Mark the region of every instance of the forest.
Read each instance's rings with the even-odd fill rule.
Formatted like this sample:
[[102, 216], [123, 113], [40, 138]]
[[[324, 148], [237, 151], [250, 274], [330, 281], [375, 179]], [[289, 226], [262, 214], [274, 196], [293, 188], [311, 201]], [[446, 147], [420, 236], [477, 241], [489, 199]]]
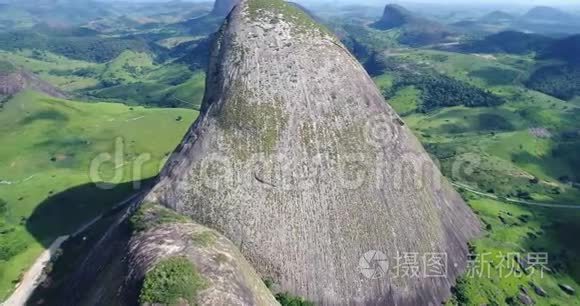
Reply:
[[480, 89], [465, 82], [460, 81], [445, 75], [435, 74], [424, 74], [402, 73], [395, 81], [392, 88], [385, 91], [384, 94], [387, 99], [400, 89], [409, 86], [413, 86], [421, 91], [421, 104], [417, 111], [425, 113], [441, 107], [447, 107], [463, 105], [469, 107], [484, 107], [497, 106], [506, 102], [503, 99], [487, 90]]

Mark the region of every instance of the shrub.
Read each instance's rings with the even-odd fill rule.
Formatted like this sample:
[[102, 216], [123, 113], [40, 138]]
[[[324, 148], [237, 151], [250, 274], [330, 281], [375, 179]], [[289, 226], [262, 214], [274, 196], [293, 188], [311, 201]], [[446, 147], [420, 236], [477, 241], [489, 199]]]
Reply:
[[285, 293], [279, 293], [275, 295], [276, 300], [283, 306], [314, 306], [314, 303], [308, 301], [301, 297], [294, 296], [287, 292], [283, 292]]
[[174, 257], [163, 261], [157, 264], [152, 270], [147, 273], [141, 290], [139, 299], [141, 304], [153, 304], [174, 305], [183, 300], [187, 301], [190, 305], [194, 305], [198, 292], [204, 288], [206, 284], [194, 265], [186, 258], [182, 257]]

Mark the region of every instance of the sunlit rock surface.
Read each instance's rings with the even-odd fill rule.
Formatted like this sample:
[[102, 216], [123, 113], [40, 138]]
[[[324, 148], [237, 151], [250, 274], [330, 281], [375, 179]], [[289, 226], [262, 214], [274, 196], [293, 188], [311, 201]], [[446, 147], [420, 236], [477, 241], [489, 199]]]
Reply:
[[[231, 240], [262, 277], [271, 278], [284, 289], [322, 305], [420, 305], [439, 304], [449, 297], [451, 286], [467, 264], [467, 240], [476, 236], [480, 228], [478, 220], [441, 174], [421, 145], [383, 97], [363, 68], [335, 37], [300, 10], [282, 1], [246, 0], [236, 7], [219, 32], [212, 52], [202, 113], [168, 163], [148, 200], [159, 203], [221, 233]], [[435, 274], [424, 261], [430, 258], [432, 252], [446, 257], [444, 269]], [[400, 257], [409, 254], [417, 259], [405, 270]], [[385, 258], [369, 256], [364, 254], [385, 254]]]

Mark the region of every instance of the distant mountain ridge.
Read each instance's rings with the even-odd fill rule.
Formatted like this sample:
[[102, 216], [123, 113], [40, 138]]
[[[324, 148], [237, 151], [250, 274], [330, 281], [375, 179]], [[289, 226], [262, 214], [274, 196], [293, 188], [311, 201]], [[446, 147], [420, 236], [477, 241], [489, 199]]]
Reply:
[[450, 24], [457, 32], [477, 34], [476, 35], [497, 33], [503, 31], [518, 31], [528, 33], [533, 33], [558, 37], [580, 33], [580, 16], [557, 8], [546, 6], [538, 6], [532, 8], [522, 15], [514, 15], [499, 10], [493, 11], [477, 19], [467, 19]]
[[575, 34], [580, 33], [580, 16], [572, 14], [556, 8], [547, 6], [539, 6], [531, 9], [524, 15], [515, 21], [512, 26], [516, 29], [528, 32], [532, 32], [544, 34], [557, 35]]
[[465, 43], [458, 48], [463, 52], [486, 53], [498, 53], [521, 54], [544, 51], [554, 40], [551, 38], [537, 34], [531, 34], [515, 31], [504, 31], [496, 34], [492, 34], [482, 39]]
[[483, 22], [489, 23], [502, 22], [508, 22], [512, 21], [516, 19], [516, 16], [510, 14], [499, 10], [498, 10], [491, 12], [482, 17], [478, 19], [478, 21]]
[[545, 6], [538, 6], [529, 10], [523, 17], [524, 19], [531, 20], [544, 20], [564, 22], [578, 18], [574, 15], [553, 7]]

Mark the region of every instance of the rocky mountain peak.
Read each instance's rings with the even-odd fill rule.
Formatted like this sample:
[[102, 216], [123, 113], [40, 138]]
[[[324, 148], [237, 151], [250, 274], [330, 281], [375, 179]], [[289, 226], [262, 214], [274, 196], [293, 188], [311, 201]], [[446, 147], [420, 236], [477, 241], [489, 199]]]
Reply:
[[[234, 9], [220, 30], [211, 55], [206, 90], [201, 115], [170, 159], [148, 201], [159, 203], [222, 233], [239, 247], [242, 253], [263, 277], [271, 278], [285, 290], [323, 305], [370, 304], [424, 305], [440, 303], [449, 296], [452, 284], [465, 267], [467, 259], [467, 241], [478, 233], [480, 224], [461, 198], [446, 181], [414, 136], [385, 100], [363, 68], [335, 37], [297, 8], [281, 0], [245, 0]], [[441, 278], [397, 277], [394, 270], [380, 271], [379, 277], [369, 272], [376, 264], [368, 254], [377, 254], [382, 263], [395, 265], [397, 256], [405, 252], [423, 254], [437, 253], [449, 259]]]
[[[243, 0], [230, 14], [215, 37], [207, 72], [206, 91], [200, 115], [170, 158], [153, 188], [143, 202], [171, 209], [174, 221], [186, 216], [190, 225], [175, 224], [166, 228], [154, 221], [145, 234], [133, 234], [129, 248], [136, 259], [130, 259], [128, 271], [150, 269], [161, 258], [166, 259], [164, 252], [154, 253], [154, 259], [139, 265], [139, 258], [150, 258], [152, 249], [168, 252], [174, 250], [204, 271], [211, 268], [200, 254], [217, 253], [234, 246], [242, 253], [230, 267], [249, 271], [239, 285], [256, 290], [234, 290], [237, 286], [220, 286], [240, 300], [255, 300], [251, 305], [268, 305], [271, 300], [255, 282], [256, 276], [274, 281], [281, 289], [321, 305], [436, 305], [447, 299], [457, 276], [465, 270], [468, 255], [467, 242], [479, 233], [480, 225], [476, 217], [446, 180], [406, 125], [389, 105], [361, 65], [334, 36], [299, 9], [281, 0]], [[179, 240], [210, 230], [223, 237], [223, 249], [201, 250]], [[412, 275], [397, 270], [398, 257], [417, 253]], [[138, 284], [143, 275], [139, 274], [127, 283]], [[425, 269], [433, 259], [435, 271]], [[209, 282], [222, 278], [205, 275]], [[202, 290], [196, 302], [204, 303]], [[153, 220], [166, 214], [152, 213]], [[246, 267], [245, 259], [258, 273]]]
[[380, 20], [375, 23], [374, 26], [383, 30], [385, 30], [403, 26], [410, 23], [415, 22], [416, 18], [412, 13], [403, 7], [399, 5], [395, 4], [387, 4], [384, 10], [383, 15]]

